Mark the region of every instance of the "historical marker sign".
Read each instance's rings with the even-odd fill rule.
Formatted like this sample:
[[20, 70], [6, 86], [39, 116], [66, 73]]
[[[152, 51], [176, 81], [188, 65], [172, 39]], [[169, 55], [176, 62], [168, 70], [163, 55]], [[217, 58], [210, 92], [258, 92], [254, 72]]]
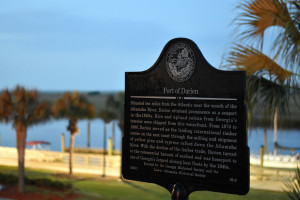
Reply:
[[247, 145], [245, 95], [245, 71], [221, 71], [214, 68], [207, 62], [194, 42], [183, 38], [178, 38], [172, 40], [166, 45], [156, 63], [148, 70], [141, 72], [126, 72], [125, 83], [125, 130], [123, 139], [122, 174], [125, 179], [155, 183], [164, 187], [171, 192], [174, 184], [181, 183], [186, 189], [188, 194], [198, 190], [205, 190], [237, 194], [246, 194], [249, 189], [249, 149]]

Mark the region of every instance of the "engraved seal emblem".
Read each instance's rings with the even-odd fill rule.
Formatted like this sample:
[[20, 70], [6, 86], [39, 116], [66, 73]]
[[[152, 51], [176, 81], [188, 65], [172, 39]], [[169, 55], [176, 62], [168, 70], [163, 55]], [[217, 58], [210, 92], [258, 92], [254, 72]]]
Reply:
[[167, 54], [166, 63], [166, 68], [169, 75], [174, 81], [179, 82], [183, 82], [189, 79], [192, 75], [195, 69], [196, 61], [195, 56], [193, 51], [187, 44], [183, 43], [175, 43], [170, 49]]

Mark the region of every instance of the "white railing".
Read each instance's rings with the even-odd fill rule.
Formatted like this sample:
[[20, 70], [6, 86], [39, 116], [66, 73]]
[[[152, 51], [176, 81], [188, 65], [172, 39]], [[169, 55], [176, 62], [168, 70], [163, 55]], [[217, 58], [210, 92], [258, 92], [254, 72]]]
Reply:
[[[103, 155], [98, 154], [78, 153], [74, 153], [73, 156], [74, 156], [73, 169], [74, 173], [104, 174], [108, 176], [115, 176], [119, 177], [120, 175], [121, 159], [120, 155], [114, 155], [110, 156], [105, 154], [105, 169], [103, 165], [104, 159]], [[26, 149], [25, 154], [25, 167], [33, 168], [46, 169], [58, 171], [68, 172], [69, 154], [65, 153], [50, 151], [46, 151], [31, 149]], [[9, 147], [0, 147], [0, 165], [17, 166], [17, 149]]]

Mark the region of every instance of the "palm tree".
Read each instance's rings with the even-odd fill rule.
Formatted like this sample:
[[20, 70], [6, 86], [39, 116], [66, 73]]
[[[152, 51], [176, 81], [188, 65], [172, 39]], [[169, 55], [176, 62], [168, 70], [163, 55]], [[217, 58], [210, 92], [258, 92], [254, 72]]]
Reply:
[[[244, 0], [237, 8], [241, 11], [235, 21], [237, 28], [237, 36], [239, 43], [232, 46], [226, 58], [227, 66], [232, 66], [236, 69], [246, 70], [248, 77], [247, 86], [249, 117], [251, 117], [251, 111], [254, 105], [259, 105], [263, 107], [267, 115], [273, 116], [274, 122], [274, 140], [276, 143], [277, 131], [277, 122], [278, 114], [287, 110], [289, 98], [294, 91], [294, 87], [298, 87], [297, 82], [300, 78], [297, 74], [300, 70], [299, 66], [300, 60], [300, 19], [299, 15], [300, 7], [299, 1], [273, 0]], [[273, 54], [272, 58], [263, 53], [264, 37], [266, 30], [271, 27], [279, 27], [278, 37], [273, 42], [272, 50], [268, 54]], [[278, 63], [281, 63], [285, 66], [283, 67]], [[295, 65], [299, 69], [294, 69]]]
[[[274, 150], [274, 154], [277, 154], [277, 134], [278, 114], [285, 114], [288, 110], [289, 100], [293, 93], [293, 89], [287, 85], [279, 84], [260, 76], [252, 76], [247, 77], [248, 97], [248, 105], [251, 106], [256, 105], [258, 109], [264, 110], [265, 114], [264, 125], [273, 123], [274, 129], [274, 143], [275, 147]], [[252, 115], [251, 111], [253, 110], [249, 109], [250, 115]], [[269, 117], [269, 116], [273, 116], [273, 120]], [[266, 134], [266, 129], [265, 132]]]
[[67, 118], [69, 119], [69, 123], [66, 130], [70, 131], [70, 137], [69, 158], [69, 174], [72, 175], [73, 171], [72, 172], [73, 164], [73, 154], [75, 134], [76, 134], [80, 131], [79, 130], [77, 126], [78, 119], [89, 118], [95, 116], [95, 107], [94, 105], [89, 103], [84, 96], [80, 95], [79, 95], [78, 91], [73, 93], [66, 93], [60, 98], [56, 101], [52, 107], [52, 116], [56, 118]]
[[[104, 149], [103, 160], [103, 175], [101, 176], [105, 177], [105, 162], [106, 137], [106, 126], [110, 121], [114, 120], [118, 120], [118, 125], [123, 135], [124, 127], [124, 94], [125, 93], [121, 92], [116, 95], [118, 96], [110, 95], [109, 95], [106, 101], [106, 104], [104, 109], [99, 113], [99, 117], [104, 121], [104, 133], [103, 137], [104, 137], [103, 145]], [[115, 136], [113, 135], [113, 143], [115, 142], [114, 140]], [[114, 134], [114, 130], [113, 133]]]
[[[118, 125], [121, 131], [122, 136], [123, 136], [124, 132], [124, 110], [125, 96], [124, 92], [120, 92], [116, 95], [118, 96], [109, 96], [106, 102], [106, 107], [105, 112], [111, 116], [108, 117], [116, 120], [118, 120]], [[120, 167], [120, 175], [122, 174], [121, 169]], [[122, 178], [122, 177], [123, 176], [119, 177]], [[122, 138], [124, 137], [120, 137]], [[122, 142], [121, 143], [122, 145]], [[122, 149], [122, 146], [121, 147]]]
[[0, 121], [4, 121], [7, 122], [12, 121], [14, 127], [16, 131], [16, 136], [18, 156], [18, 188], [19, 192], [24, 192], [24, 181], [25, 149], [26, 144], [27, 128], [32, 125], [39, 123], [39, 122], [47, 120], [50, 114], [48, 104], [45, 102], [38, 102], [38, 94], [36, 90], [27, 91], [26, 89], [18, 85], [13, 91], [3, 90], [0, 96]]
[[107, 100], [107, 104], [106, 102], [107, 108], [110, 112], [114, 113], [114, 119], [118, 120], [118, 125], [123, 135], [124, 131], [124, 110], [125, 96], [124, 92], [120, 92], [115, 96], [110, 96]]
[[103, 141], [103, 175], [101, 176], [105, 177], [106, 175], [105, 168], [106, 170], [106, 142], [107, 134], [106, 129], [107, 131], [107, 124], [114, 119], [115, 119], [115, 114], [108, 109], [107, 108], [102, 110], [101, 110], [99, 114], [99, 116], [104, 122], [104, 131], [103, 138], [104, 136]]

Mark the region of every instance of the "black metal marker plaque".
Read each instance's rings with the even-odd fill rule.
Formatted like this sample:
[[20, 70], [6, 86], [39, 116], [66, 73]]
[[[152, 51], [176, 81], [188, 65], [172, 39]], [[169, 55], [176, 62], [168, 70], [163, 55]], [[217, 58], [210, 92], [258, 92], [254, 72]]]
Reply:
[[171, 192], [174, 184], [181, 183], [189, 194], [194, 191], [204, 190], [244, 195], [249, 191], [249, 149], [247, 145], [245, 95], [245, 80], [246, 76], [244, 71], [221, 71], [214, 68], [207, 62], [194, 42], [188, 39], [178, 38], [170, 41], [164, 48], [156, 63], [148, 70], [141, 72], [126, 72], [125, 77], [125, 130], [123, 139], [122, 160], [122, 175], [126, 179], [155, 183], [164, 187]]

